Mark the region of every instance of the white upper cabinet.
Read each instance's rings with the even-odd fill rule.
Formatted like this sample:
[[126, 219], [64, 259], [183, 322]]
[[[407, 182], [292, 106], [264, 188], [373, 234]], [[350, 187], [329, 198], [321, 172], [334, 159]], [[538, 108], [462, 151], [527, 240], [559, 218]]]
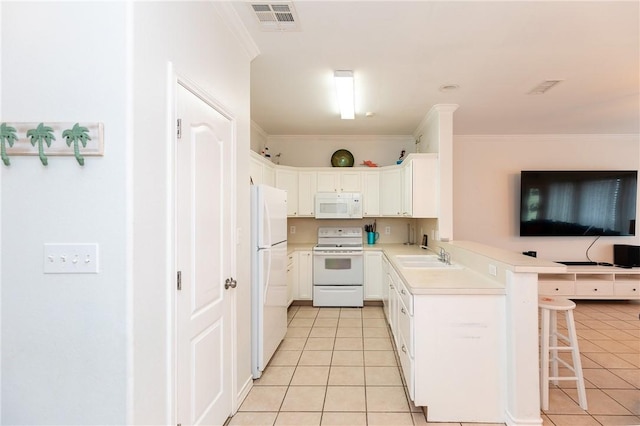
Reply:
[[362, 194], [363, 217], [376, 217], [380, 216], [395, 217], [438, 218], [439, 209], [439, 167], [437, 154], [410, 154], [402, 165], [386, 166], [378, 169], [362, 168], [350, 168], [346, 170], [337, 170], [333, 168], [299, 168], [287, 166], [277, 166], [252, 152], [250, 164], [250, 174], [254, 184], [264, 183], [286, 190], [288, 194], [288, 217], [315, 217], [315, 196], [317, 192], [357, 192]]
[[293, 168], [278, 168], [276, 171], [276, 187], [285, 190], [287, 193], [287, 215], [290, 217], [298, 217], [299, 192], [299, 186], [298, 182], [299, 176], [297, 169]]
[[382, 216], [402, 216], [402, 178], [403, 170], [399, 168], [392, 168], [394, 169], [382, 170], [380, 177], [380, 212]]
[[437, 154], [423, 154], [411, 160], [410, 169], [410, 178], [406, 175], [410, 186], [407, 190], [406, 196], [411, 200], [411, 205], [404, 205], [408, 210], [409, 216], [419, 218], [436, 218], [439, 214], [439, 205], [438, 201], [439, 189], [439, 170]]
[[361, 192], [361, 174], [357, 171], [319, 171], [317, 174], [317, 192]]
[[409, 217], [413, 216], [413, 161], [408, 161], [404, 166], [401, 179], [402, 181], [401, 202], [401, 206], [402, 215]]
[[249, 168], [251, 181], [256, 185], [263, 184], [275, 186], [275, 165], [271, 162], [253, 151], [251, 151]]
[[368, 171], [361, 173], [361, 180], [363, 211], [363, 216], [380, 216], [380, 171]]
[[299, 189], [298, 196], [298, 216], [305, 217], [313, 217], [315, 214], [315, 197], [317, 182], [317, 173], [314, 171], [300, 171], [298, 175], [298, 185]]

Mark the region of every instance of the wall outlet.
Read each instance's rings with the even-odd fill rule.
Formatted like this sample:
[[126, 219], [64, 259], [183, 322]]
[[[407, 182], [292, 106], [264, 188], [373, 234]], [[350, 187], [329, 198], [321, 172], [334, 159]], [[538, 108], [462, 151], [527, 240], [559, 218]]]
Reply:
[[90, 273], [98, 273], [98, 244], [44, 244], [43, 272], [46, 274], [67, 274]]
[[391, 228], [390, 226], [386, 226], [385, 229], [385, 235], [390, 235], [391, 233]]
[[295, 234], [296, 232], [296, 226], [290, 226], [290, 234]]

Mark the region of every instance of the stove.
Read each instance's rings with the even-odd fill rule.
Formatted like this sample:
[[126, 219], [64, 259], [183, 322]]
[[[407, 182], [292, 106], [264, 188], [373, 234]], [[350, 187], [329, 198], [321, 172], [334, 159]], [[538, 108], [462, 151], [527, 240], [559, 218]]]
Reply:
[[361, 227], [318, 227], [318, 242], [313, 251], [313, 306], [350, 307], [363, 307], [363, 284], [364, 278], [363, 257], [363, 232]]

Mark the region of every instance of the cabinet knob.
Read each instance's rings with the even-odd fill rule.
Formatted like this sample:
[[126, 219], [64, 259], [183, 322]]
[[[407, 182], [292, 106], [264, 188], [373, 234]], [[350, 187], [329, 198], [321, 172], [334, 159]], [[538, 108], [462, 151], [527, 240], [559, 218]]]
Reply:
[[559, 288], [556, 288], [555, 291], [559, 291]]
[[402, 289], [401, 292], [401, 294], [406, 295], [406, 293], [404, 289]]
[[594, 288], [594, 291], [596, 292], [599, 290], [596, 288]]
[[401, 309], [401, 312], [404, 314], [406, 314], [406, 311], [403, 306]]
[[403, 343], [401, 350], [406, 353], [407, 353], [406, 347]]

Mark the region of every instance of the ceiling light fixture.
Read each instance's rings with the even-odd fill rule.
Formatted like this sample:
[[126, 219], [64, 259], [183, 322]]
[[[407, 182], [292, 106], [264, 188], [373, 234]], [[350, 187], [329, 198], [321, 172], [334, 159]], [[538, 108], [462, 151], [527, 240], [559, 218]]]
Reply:
[[355, 119], [354, 91], [354, 80], [353, 71], [349, 70], [338, 70], [334, 72], [334, 77], [339, 105], [341, 114], [341, 119]]

